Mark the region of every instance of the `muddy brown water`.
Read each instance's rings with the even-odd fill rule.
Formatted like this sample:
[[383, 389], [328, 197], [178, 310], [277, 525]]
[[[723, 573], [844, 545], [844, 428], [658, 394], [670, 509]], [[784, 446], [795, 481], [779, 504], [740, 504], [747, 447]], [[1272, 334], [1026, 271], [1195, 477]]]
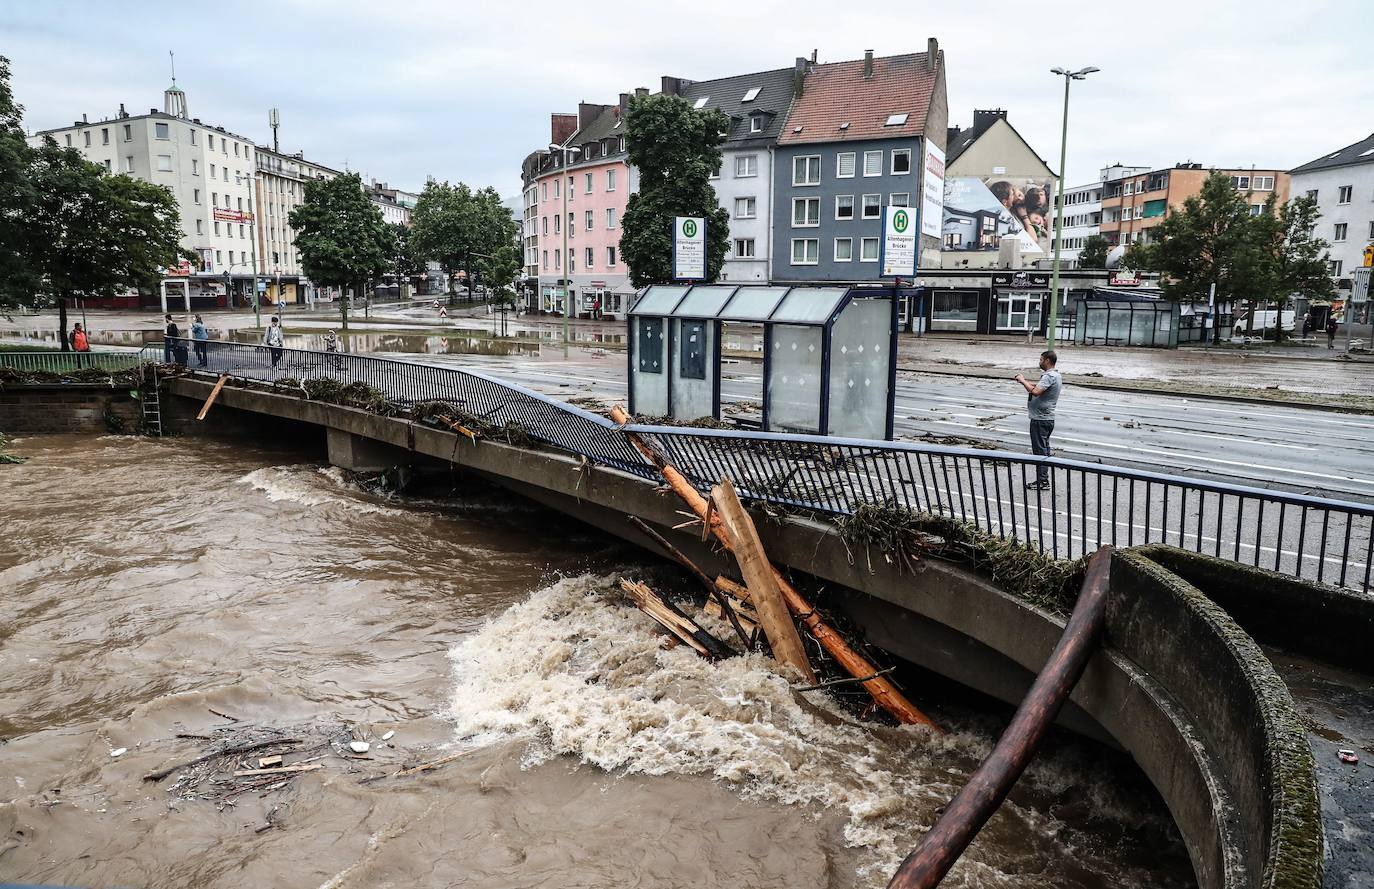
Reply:
[[[28, 463], [1, 467], [0, 601], [0, 880], [98, 887], [345, 887], [421, 886], [878, 887], [987, 750], [1006, 715], [944, 709], [948, 736], [862, 724], [820, 693], [798, 694], [758, 655], [709, 665], [684, 650], [662, 650], [644, 617], [613, 596], [613, 577], [663, 569], [593, 531], [490, 490], [461, 485], [441, 498], [383, 499], [303, 454], [206, 441], [42, 436], [15, 444]], [[1118, 755], [1072, 740], [1059, 742], [1035, 764], [947, 881], [945, 886], [1145, 887], [1193, 885], [1185, 854], [1166, 812], [1140, 776]], [[343, 721], [375, 739], [368, 761], [326, 757], [322, 767], [274, 793], [241, 795], [232, 807], [178, 798], [143, 774], [199, 754], [203, 742], [174, 736], [209, 733], [227, 722], [214, 712], [267, 726]], [[422, 776], [391, 778], [400, 762], [429, 761], [456, 751], [466, 755]]]

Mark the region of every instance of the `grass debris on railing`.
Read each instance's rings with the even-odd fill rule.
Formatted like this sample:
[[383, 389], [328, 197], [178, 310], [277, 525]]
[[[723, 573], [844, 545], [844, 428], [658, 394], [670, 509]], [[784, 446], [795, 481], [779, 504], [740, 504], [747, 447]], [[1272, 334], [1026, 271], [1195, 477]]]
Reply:
[[0, 366], [0, 388], [6, 385], [32, 385], [70, 383], [95, 383], [104, 384], [114, 387], [137, 387], [143, 381], [143, 365], [136, 365], [125, 369], [113, 370], [97, 367], [85, 367], [59, 371], [22, 369], [6, 366]]
[[308, 400], [359, 408], [384, 416], [393, 416], [401, 412], [401, 408], [387, 398], [381, 390], [361, 382], [345, 383], [331, 377], [308, 378], [303, 380], [290, 377], [282, 377], [272, 382], [271, 388], [276, 391], [300, 395]]
[[459, 431], [473, 439], [480, 438], [502, 441], [513, 446], [528, 447], [534, 443], [525, 426], [515, 421], [507, 421], [502, 424], [493, 423], [487, 416], [478, 415], [450, 402], [439, 400], [416, 402], [410, 409], [411, 417], [417, 421], [436, 420], [452, 431]]
[[852, 513], [833, 520], [853, 559], [854, 550], [862, 549], [866, 554], [875, 549], [901, 570], [915, 570], [920, 555], [925, 554], [970, 565], [1004, 590], [1027, 602], [1058, 615], [1067, 615], [1072, 609], [1087, 561], [1056, 559], [1015, 538], [1003, 538], [977, 527], [945, 516], [923, 513], [890, 504], [859, 504]]

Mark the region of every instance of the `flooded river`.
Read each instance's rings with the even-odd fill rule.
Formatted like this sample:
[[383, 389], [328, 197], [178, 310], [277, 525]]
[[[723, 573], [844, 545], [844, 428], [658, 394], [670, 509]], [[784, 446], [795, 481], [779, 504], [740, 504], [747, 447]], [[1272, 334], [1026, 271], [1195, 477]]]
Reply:
[[[598, 533], [464, 481], [442, 497], [385, 500], [298, 453], [192, 440], [52, 437], [18, 441], [27, 464], [0, 467], [0, 880], [98, 887], [732, 887], [879, 887], [986, 751], [1006, 714], [932, 705], [953, 731], [946, 737], [857, 723], [820, 693], [799, 694], [758, 656], [709, 665], [683, 649], [661, 649], [647, 619], [619, 600], [613, 578], [664, 570]], [[1192, 885], [1185, 853], [1157, 797], [1120, 756], [1062, 738], [1035, 764], [944, 885], [963, 887], [1148, 887]], [[280, 791], [237, 795], [229, 805], [181, 797], [144, 774], [199, 755], [207, 737], [234, 725], [289, 726], [344, 723], [374, 741], [368, 758], [328, 757]], [[465, 755], [421, 775], [393, 777], [400, 763], [432, 761], [458, 751]]]

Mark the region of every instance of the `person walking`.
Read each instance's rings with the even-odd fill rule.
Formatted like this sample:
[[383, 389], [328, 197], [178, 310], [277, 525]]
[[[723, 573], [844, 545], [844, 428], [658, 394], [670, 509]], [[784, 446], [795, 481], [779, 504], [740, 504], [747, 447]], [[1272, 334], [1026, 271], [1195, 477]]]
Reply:
[[199, 367], [208, 367], [208, 362], [207, 350], [208, 332], [201, 315], [196, 313], [190, 330], [193, 343], [194, 351]]
[[167, 313], [165, 316], [166, 323], [164, 341], [164, 363], [170, 364], [174, 363], [175, 349], [176, 345], [175, 340], [180, 337], [180, 331], [171, 314]]
[[1334, 349], [1334, 343], [1338, 328], [1337, 322], [1333, 311], [1328, 314], [1325, 326], [1325, 330], [1328, 341], [1328, 349]]
[[278, 317], [273, 316], [264, 336], [264, 344], [269, 348], [271, 355], [271, 366], [274, 368], [278, 366], [283, 353], [284, 341], [283, 334]]
[[[1052, 456], [1050, 439], [1055, 423], [1055, 411], [1062, 386], [1061, 376], [1057, 369], [1057, 355], [1053, 350], [1040, 353], [1039, 366], [1043, 375], [1033, 384], [1020, 372], [1013, 378], [1027, 391], [1032, 451], [1036, 456]], [[1040, 462], [1037, 466], [1037, 480], [1027, 483], [1027, 488], [1041, 490], [1050, 488], [1050, 467]]]
[[76, 322], [70, 339], [73, 349], [76, 353], [75, 359], [77, 368], [90, 364], [90, 360], [86, 355], [91, 351], [88, 336], [81, 323]]
[[343, 370], [343, 362], [339, 354], [339, 339], [334, 331], [330, 329], [327, 333], [324, 340], [328, 363], [333, 366], [335, 370]]

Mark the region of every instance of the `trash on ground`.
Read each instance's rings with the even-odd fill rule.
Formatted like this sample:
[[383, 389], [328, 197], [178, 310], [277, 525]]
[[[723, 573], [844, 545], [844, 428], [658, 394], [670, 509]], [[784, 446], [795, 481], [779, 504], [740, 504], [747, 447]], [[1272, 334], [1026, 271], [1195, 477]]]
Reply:
[[1341, 761], [1345, 763], [1355, 764], [1359, 762], [1359, 757], [1355, 750], [1349, 749], [1339, 749], [1338, 754]]

